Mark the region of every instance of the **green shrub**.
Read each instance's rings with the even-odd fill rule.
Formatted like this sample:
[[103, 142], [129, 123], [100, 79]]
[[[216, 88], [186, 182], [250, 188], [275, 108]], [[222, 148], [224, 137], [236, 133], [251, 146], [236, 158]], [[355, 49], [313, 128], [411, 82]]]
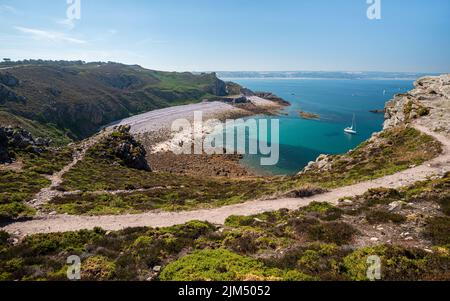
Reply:
[[348, 224], [341, 222], [331, 222], [329, 223], [322, 223], [311, 226], [307, 231], [310, 240], [320, 241], [328, 243], [334, 243], [338, 245], [341, 245], [349, 243], [357, 232], [357, 230]]
[[14, 202], [16, 203], [6, 204], [0, 204], [0, 222], [9, 222], [18, 219], [24, 218], [28, 218], [34, 216], [35, 212], [36, 211], [32, 208], [26, 205], [19, 203]]
[[165, 267], [160, 276], [160, 279], [166, 281], [232, 281], [255, 280], [277, 281], [278, 280], [312, 280], [313, 278], [298, 272], [285, 272], [281, 270], [273, 268], [268, 268], [261, 262], [252, 258], [239, 255], [223, 249], [207, 250], [199, 251], [181, 258]]
[[115, 275], [115, 270], [116, 268], [114, 263], [107, 258], [103, 256], [94, 256], [90, 257], [84, 261], [81, 266], [81, 276], [82, 280], [92, 280], [99, 281], [112, 280]]
[[371, 207], [377, 205], [384, 205], [389, 204], [395, 201], [400, 200], [403, 196], [403, 194], [399, 191], [395, 189], [383, 188], [377, 188], [375, 189], [371, 189], [367, 192], [362, 195], [360, 199], [364, 200], [364, 205]]
[[39, 234], [26, 237], [23, 243], [23, 245], [27, 247], [27, 255], [30, 256], [44, 255], [51, 254], [55, 252], [63, 252], [81, 253], [85, 251], [86, 245], [92, 243], [105, 235], [104, 231], [100, 229], [96, 229], [93, 231], [83, 230], [76, 232], [71, 232], [47, 234]]
[[256, 253], [261, 246], [258, 242], [258, 238], [262, 237], [262, 234], [250, 230], [246, 230], [242, 231], [236, 230], [237, 231], [228, 232], [224, 240], [223, 241], [223, 245], [233, 251], [238, 253], [245, 254], [252, 254]]
[[0, 230], [0, 255], [2, 251], [8, 247], [9, 243], [8, 244], [10, 236], [6, 231]]
[[438, 245], [445, 245], [450, 244], [450, 217], [433, 217], [428, 219], [427, 224], [423, 233], [424, 237], [431, 240], [433, 244]]
[[325, 202], [323, 203], [316, 202], [312, 202], [311, 204], [304, 208], [299, 210], [302, 212], [314, 213], [318, 215], [318, 219], [319, 218], [326, 221], [331, 221], [339, 219], [342, 215], [344, 211], [330, 204]]
[[352, 280], [363, 281], [367, 280], [367, 273], [369, 266], [368, 260], [369, 256], [379, 256], [381, 260], [381, 276], [383, 281], [412, 281], [432, 279], [437, 280], [449, 280], [450, 276], [448, 270], [450, 267], [450, 259], [447, 254], [445, 257], [438, 254], [431, 254], [419, 249], [410, 249], [397, 246], [389, 246], [379, 245], [381, 246], [369, 247], [358, 250], [347, 256], [344, 260], [344, 264], [348, 277]]
[[419, 116], [424, 117], [422, 116], [426, 116], [430, 114], [430, 109], [425, 107], [420, 107], [417, 112]]
[[255, 222], [255, 217], [249, 216], [237, 216], [233, 215], [233, 216], [228, 217], [225, 222], [225, 225], [229, 227], [233, 227], [252, 226]]
[[450, 216], [450, 193], [448, 193], [444, 195], [442, 193], [438, 199], [438, 203], [440, 204], [441, 209], [445, 215]]
[[392, 222], [398, 224], [404, 223], [407, 219], [405, 216], [398, 214], [389, 212], [385, 210], [370, 210], [370, 211], [366, 213], [366, 217], [367, 221], [371, 224], [378, 224]]

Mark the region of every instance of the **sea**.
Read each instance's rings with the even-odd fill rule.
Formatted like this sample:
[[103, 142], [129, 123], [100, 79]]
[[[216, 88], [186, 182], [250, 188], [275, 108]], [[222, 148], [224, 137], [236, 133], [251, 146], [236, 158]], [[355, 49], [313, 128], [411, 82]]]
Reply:
[[[319, 78], [222, 78], [223, 80], [235, 82], [254, 91], [264, 91], [271, 92], [290, 102], [291, 106], [285, 108], [278, 117], [257, 116], [256, 119], [279, 119], [280, 125], [279, 159], [277, 165], [265, 166], [261, 165], [261, 154], [253, 155], [245, 155], [240, 163], [257, 174], [272, 175], [293, 175], [302, 170], [310, 161], [314, 161], [321, 154], [343, 154], [354, 148], [372, 136], [373, 133], [381, 131], [383, 127], [384, 114], [371, 113], [371, 110], [382, 110], [387, 102], [397, 94], [404, 93], [412, 89], [415, 79], [388, 79], [378, 78], [374, 79], [366, 78], [361, 79]], [[344, 133], [344, 129], [352, 124], [353, 115], [355, 118], [357, 135], [351, 135]], [[319, 115], [321, 119], [315, 120], [303, 119], [298, 112], [303, 111]]]

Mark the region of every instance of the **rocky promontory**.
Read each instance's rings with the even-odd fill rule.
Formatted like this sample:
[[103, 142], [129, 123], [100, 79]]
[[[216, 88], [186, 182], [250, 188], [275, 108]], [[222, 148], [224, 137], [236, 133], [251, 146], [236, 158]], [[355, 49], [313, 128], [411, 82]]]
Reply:
[[254, 95], [264, 99], [272, 101], [282, 106], [290, 106], [291, 104], [291, 103], [280, 97], [270, 92], [254, 92]]
[[151, 169], [146, 158], [147, 153], [142, 144], [136, 141], [134, 137], [130, 133], [130, 126], [120, 126], [115, 128], [111, 134], [100, 143], [93, 148], [94, 152], [101, 157], [109, 159], [116, 162], [119, 161], [121, 164], [134, 169], [147, 171], [151, 171]]
[[[367, 142], [369, 146], [368, 153], [363, 157], [369, 159], [377, 149], [386, 144], [386, 139], [382, 139], [383, 133], [400, 126], [407, 126], [413, 122], [424, 126], [434, 131], [450, 134], [450, 74], [433, 77], [425, 77], [416, 81], [414, 89], [405, 94], [399, 94], [386, 104], [384, 128], [381, 133], [375, 133]], [[354, 160], [350, 155], [352, 151], [348, 153], [340, 156], [326, 155], [319, 156], [316, 161], [312, 161], [302, 170], [300, 174], [311, 172], [325, 172], [331, 169], [334, 163], [339, 161], [342, 164], [350, 166]]]
[[435, 131], [450, 134], [450, 74], [440, 75], [442, 76], [430, 77], [424, 77], [415, 82], [415, 88], [408, 93], [396, 95], [393, 100], [387, 103], [384, 129], [390, 128], [397, 125], [410, 123], [411, 121], [418, 120], [418, 123], [422, 124]]

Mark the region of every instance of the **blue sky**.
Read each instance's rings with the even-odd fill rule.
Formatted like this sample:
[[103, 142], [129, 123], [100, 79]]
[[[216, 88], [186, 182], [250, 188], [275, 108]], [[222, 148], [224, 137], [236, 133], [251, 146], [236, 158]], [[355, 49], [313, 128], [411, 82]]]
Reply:
[[185, 71], [276, 71], [309, 70], [438, 72], [450, 72], [450, 0], [382, 0], [382, 20], [369, 20], [366, 15], [368, 5], [365, 0], [157, 0], [81, 0], [81, 19], [71, 23], [66, 20], [67, 0], [0, 0], [0, 57], [9, 57], [15, 59], [35, 58], [52, 59], [79, 59], [87, 61], [116, 61], [131, 64], [138, 64], [151, 69]]

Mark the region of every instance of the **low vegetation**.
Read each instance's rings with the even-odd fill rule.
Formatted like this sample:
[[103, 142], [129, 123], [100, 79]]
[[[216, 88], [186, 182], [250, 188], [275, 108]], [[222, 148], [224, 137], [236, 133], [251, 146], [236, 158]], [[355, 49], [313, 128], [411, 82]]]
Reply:
[[367, 271], [369, 267], [368, 256], [379, 256], [381, 259], [382, 275], [382, 279], [386, 281], [417, 281], [424, 280], [428, 281], [433, 280], [449, 280], [450, 276], [450, 258], [448, 249], [435, 249], [434, 253], [430, 253], [419, 249], [407, 248], [385, 245], [364, 248], [356, 251], [344, 258], [344, 267], [350, 280], [355, 280], [359, 281], [367, 279]]
[[426, 116], [430, 114], [430, 109], [426, 107], [425, 107], [418, 101], [409, 100], [405, 105], [403, 111], [406, 117], [406, 121], [408, 122], [412, 120], [412, 119], [416, 119], [420, 117]]
[[[153, 172], [129, 168], [114, 155], [110, 142], [107, 138], [88, 150], [84, 160], [80, 162], [64, 176], [64, 182], [57, 188], [61, 191], [79, 191], [79, 193], [65, 195], [54, 199], [47, 206], [47, 210], [63, 213], [82, 215], [137, 213], [156, 209], [171, 210], [187, 210], [195, 208], [214, 207], [238, 203], [257, 198], [275, 194], [281, 191], [291, 190], [296, 187], [295, 193], [313, 195], [324, 191], [314, 186], [304, 184], [282, 178], [254, 178], [234, 179], [215, 177], [205, 177], [185, 175], [176, 175], [160, 172]], [[113, 191], [119, 191], [119, 193], [110, 193]], [[111, 135], [118, 135], [121, 133], [114, 133]]]
[[67, 136], [65, 131], [60, 129], [55, 125], [51, 124], [47, 124], [41, 123], [37, 121], [30, 120], [24, 117], [18, 116], [3, 110], [0, 107], [0, 126], [10, 126], [14, 128], [20, 128], [24, 129], [28, 131], [35, 137], [44, 137], [51, 140], [53, 145], [61, 146], [69, 144], [72, 140]]
[[298, 281], [313, 280], [313, 278], [298, 271], [292, 270], [285, 271], [275, 268], [268, 268], [262, 262], [252, 258], [239, 255], [224, 249], [218, 249], [214, 250], [203, 250], [184, 257], [168, 265], [161, 274], [160, 279], [174, 281], [279, 281], [283, 280], [294, 281]]
[[395, 128], [384, 131], [379, 134], [378, 138], [369, 140], [347, 154], [331, 157], [331, 161], [320, 168], [314, 168], [303, 173], [297, 177], [298, 181], [314, 183], [326, 188], [332, 188], [349, 185], [364, 181], [378, 178], [396, 173], [414, 166], [419, 165], [438, 156], [442, 151], [442, 145], [430, 136], [424, 134], [413, 128], [409, 127], [400, 126]]
[[[446, 174], [441, 178], [416, 183], [413, 185], [400, 189], [390, 189], [382, 188], [372, 189], [362, 195], [352, 199], [352, 205], [343, 205], [341, 209], [344, 214], [357, 218], [362, 217], [371, 225], [390, 224], [388, 223], [399, 224], [412, 223], [411, 228], [417, 230], [419, 236], [429, 241], [434, 245], [444, 246], [450, 243], [450, 234], [448, 231], [450, 223], [450, 174]], [[417, 225], [423, 225], [423, 228], [418, 228]]]
[[24, 203], [30, 201], [36, 193], [38, 193], [41, 189], [50, 185], [50, 181], [44, 176], [50, 175], [61, 169], [72, 160], [72, 150], [66, 147], [57, 149], [49, 149], [45, 150], [41, 153], [36, 153], [25, 150], [12, 150], [20, 167], [18, 170], [12, 169], [0, 169], [0, 222], [2, 223], [17, 219], [26, 218], [34, 215], [35, 211]]
[[[303, 197], [321, 193], [327, 188], [334, 188], [388, 175], [421, 163], [438, 155], [441, 151], [441, 145], [428, 136], [420, 133], [414, 129], [401, 127], [381, 134], [379, 140], [366, 142], [345, 156], [335, 156], [328, 170], [311, 170], [294, 177], [252, 178], [243, 179], [211, 178], [155, 172], [139, 171], [123, 166], [106, 154], [111, 153], [108, 143], [101, 143], [89, 150], [86, 158], [65, 175], [63, 184], [58, 188], [62, 191], [82, 191], [77, 194], [67, 195], [54, 199], [48, 207], [49, 211], [56, 211], [61, 213], [94, 215], [109, 214], [138, 213], [156, 209], [169, 210], [187, 210], [197, 208], [214, 207], [244, 202], [248, 200], [272, 196]], [[395, 216], [381, 217], [379, 212], [373, 212], [373, 223], [379, 218], [395, 219]], [[117, 194], [112, 194], [107, 191], [122, 191]]]
[[[178, 280], [183, 281], [206, 280], [253, 280], [284, 281], [331, 280], [337, 281], [358, 280], [367, 280], [368, 256], [379, 256], [382, 264], [381, 280], [450, 280], [450, 253], [448, 237], [448, 222], [442, 219], [446, 215], [442, 212], [441, 218], [427, 225], [422, 234], [425, 239], [431, 239], [427, 250], [399, 244], [360, 244], [364, 239], [363, 228], [357, 223], [352, 223], [348, 217], [353, 208], [332, 206], [326, 203], [314, 203], [295, 211], [283, 210], [251, 216], [230, 216], [222, 228], [205, 222], [193, 221], [182, 225], [165, 228], [136, 228], [113, 232], [106, 232], [100, 229], [89, 231], [31, 235], [15, 246], [8, 234], [0, 231], [0, 280], [67, 280], [67, 256], [76, 255], [82, 257], [81, 274], [82, 280]], [[448, 196], [449, 176], [442, 179], [430, 180], [399, 191], [383, 190], [374, 190], [352, 201], [365, 208], [357, 214], [384, 206], [394, 199], [415, 202], [439, 204], [443, 200], [434, 198], [432, 194]]]

